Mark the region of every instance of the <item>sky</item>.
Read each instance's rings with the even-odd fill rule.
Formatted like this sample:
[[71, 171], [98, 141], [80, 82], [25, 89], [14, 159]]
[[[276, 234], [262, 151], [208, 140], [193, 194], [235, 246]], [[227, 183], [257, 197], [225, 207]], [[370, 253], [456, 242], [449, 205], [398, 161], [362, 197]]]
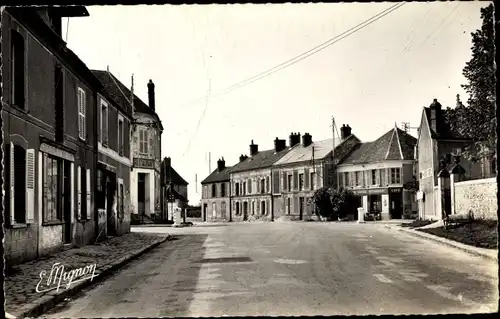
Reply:
[[[456, 94], [465, 102], [468, 98], [460, 85], [467, 83], [461, 71], [471, 56], [471, 33], [481, 27], [480, 8], [488, 6], [489, 2], [409, 2], [387, 15], [318, 52], [277, 72], [225, 94], [220, 94], [228, 87], [259, 74], [338, 36], [396, 3], [271, 4], [88, 6], [90, 17], [63, 19], [63, 36], [69, 47], [92, 69], [108, 69], [129, 88], [134, 73], [134, 93], [148, 104], [147, 83], [151, 78], [155, 84], [156, 110], [164, 126], [162, 137], [162, 157], [171, 157], [173, 166], [189, 184], [188, 193], [190, 204], [197, 205], [201, 197], [200, 182], [216, 168], [218, 159], [224, 157], [227, 167], [236, 164], [241, 154], [248, 154], [251, 141], [259, 145], [259, 150], [272, 149], [275, 138], [287, 139], [291, 132], [310, 133], [314, 141], [332, 138], [332, 116], [338, 128], [349, 123], [354, 134], [363, 141], [375, 140], [396, 125], [407, 122], [413, 127], [419, 127], [423, 106], [428, 106], [435, 97], [445, 106], [455, 106]], [[416, 129], [409, 132], [417, 138]]]

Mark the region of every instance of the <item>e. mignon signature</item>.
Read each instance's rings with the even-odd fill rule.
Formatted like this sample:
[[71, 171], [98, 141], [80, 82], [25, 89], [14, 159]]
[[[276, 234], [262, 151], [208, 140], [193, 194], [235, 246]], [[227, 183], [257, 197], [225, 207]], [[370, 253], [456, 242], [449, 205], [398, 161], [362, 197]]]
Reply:
[[78, 268], [67, 271], [65, 271], [65, 266], [58, 262], [53, 264], [52, 268], [47, 278], [47, 273], [44, 269], [40, 273], [40, 280], [35, 288], [38, 293], [46, 292], [55, 289], [59, 292], [60, 287], [65, 285], [67, 290], [72, 283], [78, 282], [89, 279], [92, 281], [94, 277], [98, 277], [95, 273], [97, 265], [93, 264]]

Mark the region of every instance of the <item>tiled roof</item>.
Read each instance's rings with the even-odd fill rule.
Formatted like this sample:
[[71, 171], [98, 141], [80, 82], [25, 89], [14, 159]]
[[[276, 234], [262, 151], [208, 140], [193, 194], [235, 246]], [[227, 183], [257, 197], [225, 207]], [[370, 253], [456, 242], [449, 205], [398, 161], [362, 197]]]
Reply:
[[[317, 141], [313, 142], [310, 146], [305, 147], [300, 143], [291, 148], [289, 152], [285, 154], [282, 158], [277, 161], [274, 165], [282, 165], [305, 161], [308, 160], [312, 160], [313, 156], [313, 148], [314, 150], [314, 159], [320, 160], [324, 158], [329, 155], [332, 151], [333, 145], [333, 139], [324, 139], [326, 140]], [[336, 137], [335, 141], [335, 145], [338, 147], [341, 142], [341, 140]]]
[[166, 175], [167, 177], [167, 183], [172, 182], [176, 185], [188, 185], [188, 181], [187, 183], [176, 171], [173, 167], [169, 166], [167, 169]]
[[438, 132], [432, 129], [431, 124], [431, 111], [430, 107], [424, 107], [424, 112], [426, 117], [429, 124], [429, 129], [431, 133], [432, 138], [437, 139], [455, 139], [462, 140], [467, 138], [463, 136], [455, 130], [453, 130], [450, 124], [447, 119], [447, 112], [450, 112], [446, 109], [441, 109], [438, 124]]
[[[128, 88], [113, 75], [109, 71], [96, 70], [92, 70], [92, 73], [98, 78], [105, 88], [108, 93], [115, 101], [115, 102], [124, 107], [126, 106], [129, 113], [130, 111], [130, 102], [128, 98], [131, 94], [130, 88]], [[156, 112], [147, 105], [139, 98], [134, 94], [134, 108], [135, 112], [145, 113], [153, 116], [157, 120], [160, 125], [161, 129], [163, 129], [161, 122]]]
[[273, 149], [269, 150], [261, 151], [254, 155], [237, 164], [231, 169], [231, 173], [244, 171], [256, 169], [264, 168], [268, 167], [272, 165], [280, 159], [286, 154], [290, 151], [290, 148], [286, 148], [278, 153]]
[[201, 184], [205, 184], [209, 183], [220, 182], [229, 181], [229, 176], [232, 167], [226, 167], [222, 170], [220, 172], [218, 168], [217, 168], [206, 178], [201, 182]]
[[378, 162], [386, 160], [412, 160], [414, 157], [414, 147], [417, 143], [417, 139], [407, 133], [396, 127], [395, 127], [376, 140], [372, 142], [359, 143], [354, 149], [340, 164], [357, 164]]

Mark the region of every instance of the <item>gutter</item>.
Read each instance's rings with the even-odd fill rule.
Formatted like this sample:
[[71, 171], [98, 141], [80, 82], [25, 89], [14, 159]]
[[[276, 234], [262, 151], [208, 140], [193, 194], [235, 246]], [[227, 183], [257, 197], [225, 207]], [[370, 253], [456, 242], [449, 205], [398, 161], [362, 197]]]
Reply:
[[[96, 198], [98, 186], [97, 174], [98, 168], [98, 156], [99, 152], [98, 147], [98, 142], [99, 138], [98, 131], [97, 118], [99, 109], [98, 96], [97, 91], [94, 94], [94, 114], [93, 118], [94, 130], [93, 129], [94, 137], [94, 158], [95, 156], [94, 165], [94, 170], [93, 174], [94, 178], [94, 198], [93, 203], [94, 211], [95, 227], [96, 235], [98, 236], [100, 235], [99, 228], [99, 216], [97, 207], [96, 202]], [[96, 237], [96, 241], [100, 238]]]

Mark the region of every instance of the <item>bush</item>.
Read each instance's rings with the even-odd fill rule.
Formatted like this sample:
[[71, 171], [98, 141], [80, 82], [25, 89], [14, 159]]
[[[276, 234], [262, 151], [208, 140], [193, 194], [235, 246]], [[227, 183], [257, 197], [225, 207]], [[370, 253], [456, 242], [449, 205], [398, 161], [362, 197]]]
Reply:
[[331, 189], [325, 187], [321, 187], [314, 192], [313, 199], [316, 209], [316, 213], [325, 218], [330, 218], [332, 217], [333, 209], [331, 198], [332, 194]]
[[344, 219], [350, 213], [356, 214], [358, 202], [358, 197], [350, 190], [342, 188], [338, 190], [323, 187], [315, 191], [313, 198], [314, 203], [319, 214], [320, 215], [331, 220]]

